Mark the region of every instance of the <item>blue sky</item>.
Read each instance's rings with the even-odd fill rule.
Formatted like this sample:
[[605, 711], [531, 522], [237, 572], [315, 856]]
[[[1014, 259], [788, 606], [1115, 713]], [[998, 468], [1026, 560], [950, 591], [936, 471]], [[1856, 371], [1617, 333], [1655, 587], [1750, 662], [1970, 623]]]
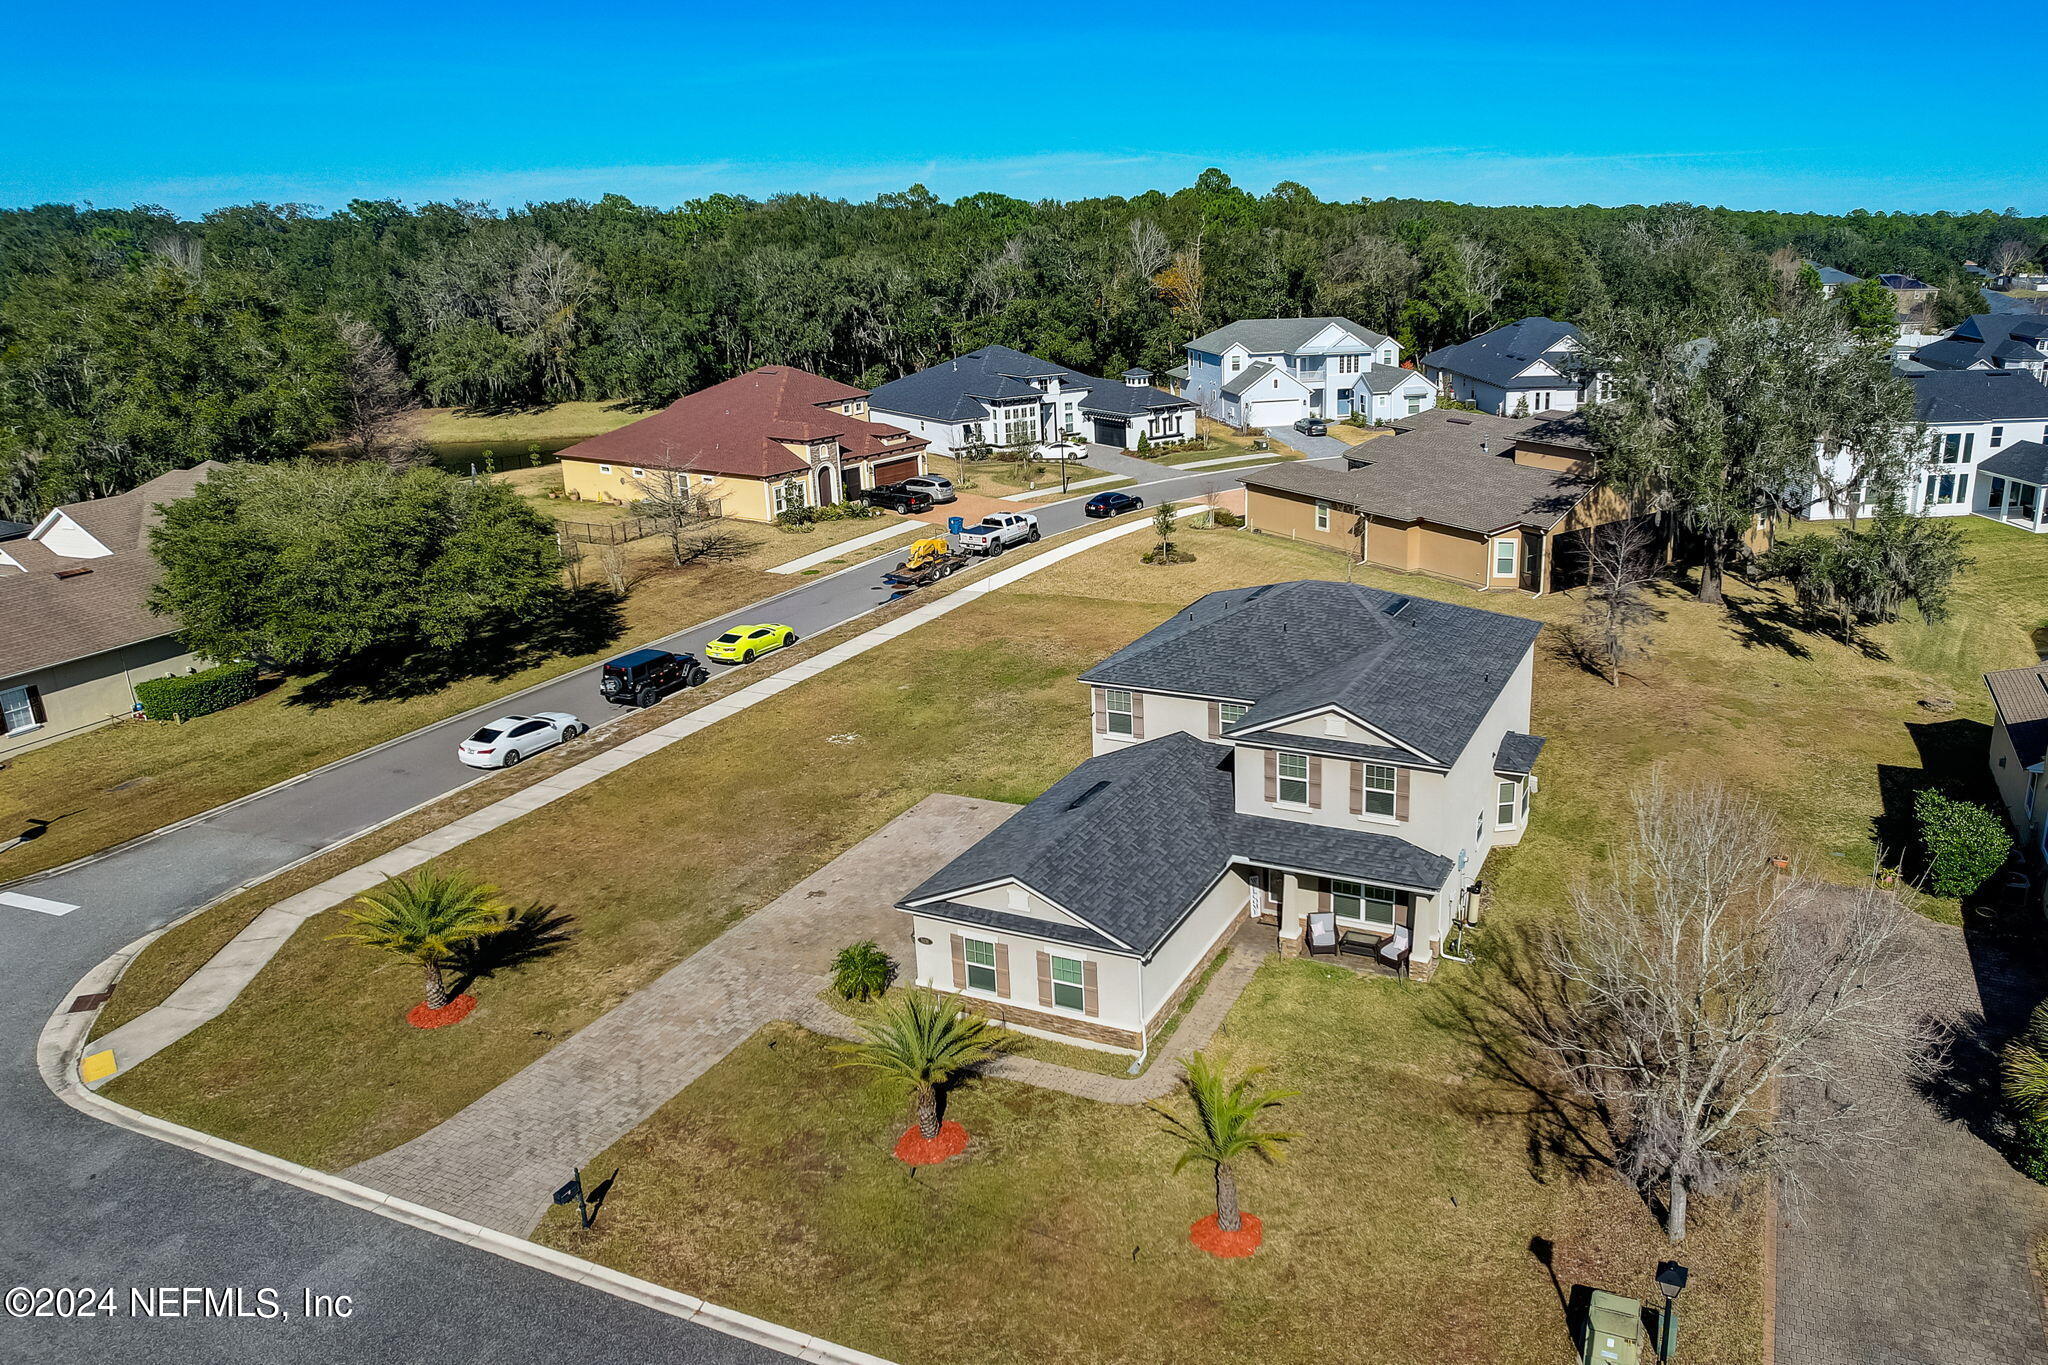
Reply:
[[759, 196], [789, 189], [862, 199], [920, 181], [945, 198], [982, 190], [1058, 198], [1176, 188], [1213, 163], [1253, 190], [1296, 179], [1326, 198], [1421, 196], [1489, 203], [1700, 202], [1746, 208], [2048, 211], [2048, 160], [1978, 118], [1924, 118], [1946, 83], [1992, 74], [1940, 10], [1889, 5], [1407, 5], [988, 6], [971, 3], [571, 5], [434, 3], [61, 5], [25, 0], [0, 61], [0, 205], [71, 201], [159, 203], [187, 214], [250, 199], [340, 207], [353, 197], [519, 202], [617, 193], [663, 206], [719, 191]]

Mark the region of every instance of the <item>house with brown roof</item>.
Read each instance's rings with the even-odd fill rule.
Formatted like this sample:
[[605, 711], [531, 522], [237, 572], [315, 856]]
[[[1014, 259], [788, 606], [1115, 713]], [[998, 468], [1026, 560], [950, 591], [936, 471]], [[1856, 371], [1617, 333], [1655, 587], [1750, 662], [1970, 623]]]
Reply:
[[207, 663], [184, 648], [172, 621], [149, 611], [147, 601], [159, 572], [147, 541], [161, 505], [190, 494], [220, 464], [207, 462], [193, 468], [171, 472], [117, 496], [60, 506], [42, 517], [25, 536], [0, 542], [0, 700], [0, 757], [25, 751], [133, 713], [137, 682], [191, 671]]
[[795, 507], [828, 505], [856, 497], [863, 490], [924, 474], [926, 441], [898, 427], [869, 420], [869, 392], [788, 366], [764, 366], [686, 396], [649, 417], [569, 447], [559, 454], [566, 493], [575, 498], [626, 504], [689, 489], [714, 514], [764, 523]]
[[1535, 420], [1433, 408], [1395, 421], [1395, 433], [1352, 447], [1347, 470], [1296, 462], [1246, 473], [1248, 524], [1255, 530], [1327, 546], [1363, 563], [1444, 578], [1482, 589], [1518, 589], [1536, 594], [1572, 585], [1583, 578], [1586, 541], [1595, 528], [1632, 517], [1629, 505], [1591, 480], [1594, 445], [1575, 413]]
[[2048, 859], [2048, 661], [2033, 667], [2005, 670], [1985, 675], [1997, 714], [1989, 749], [1991, 771], [2025, 854], [2032, 860]]

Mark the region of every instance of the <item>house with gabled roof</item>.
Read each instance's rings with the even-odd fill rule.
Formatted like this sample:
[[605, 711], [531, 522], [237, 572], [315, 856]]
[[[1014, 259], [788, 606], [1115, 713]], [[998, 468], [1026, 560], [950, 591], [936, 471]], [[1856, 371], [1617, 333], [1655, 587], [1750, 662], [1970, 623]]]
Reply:
[[868, 391], [789, 366], [764, 366], [687, 395], [653, 415], [563, 449], [559, 456], [565, 492], [576, 498], [627, 504], [686, 491], [716, 515], [758, 522], [772, 521], [784, 511], [851, 500], [864, 490], [923, 474], [927, 442], [900, 427], [870, 419]]
[[1242, 319], [1209, 332], [1187, 344], [1187, 363], [1173, 374], [1182, 391], [1215, 419], [1244, 427], [1283, 427], [1307, 415], [1333, 420], [1357, 414], [1376, 419], [1435, 405], [1435, 387], [1427, 378], [1401, 367], [1398, 341], [1342, 317]]
[[1987, 673], [1985, 679], [1996, 713], [1989, 751], [1991, 773], [2018, 836], [2021, 849], [2030, 861], [2048, 858], [2048, 661], [2035, 666]]
[[1149, 371], [1133, 367], [1116, 380], [1094, 377], [1005, 346], [992, 345], [886, 383], [874, 391], [869, 403], [877, 418], [896, 423], [929, 442], [934, 454], [956, 454], [995, 447], [1021, 449], [1074, 441], [1105, 445], [1121, 450], [1185, 441], [1196, 436], [1194, 403], [1151, 385]]
[[1434, 350], [1422, 358], [1422, 368], [1444, 396], [1474, 405], [1484, 412], [1508, 417], [1572, 410], [1601, 396], [1605, 377], [1581, 375], [1578, 363], [1585, 339], [1575, 326], [1546, 318], [1530, 317], [1503, 325], [1464, 342]]
[[175, 621], [150, 611], [149, 600], [160, 573], [148, 540], [163, 505], [188, 496], [221, 465], [208, 460], [190, 468], [168, 472], [120, 495], [58, 506], [37, 520], [24, 534], [0, 541], [0, 724], [0, 757], [30, 749], [133, 714], [137, 682], [188, 672], [207, 664], [180, 641]]
[[2048, 314], [1974, 314], [1945, 335], [1912, 351], [1912, 359], [1927, 369], [1954, 370], [2017, 369], [2048, 382]]
[[1004, 1024], [1137, 1053], [1232, 934], [1272, 932], [1280, 952], [1303, 953], [1320, 941], [1427, 978], [1457, 923], [1472, 914], [1472, 889], [1489, 851], [1523, 837], [1543, 739], [1528, 733], [1536, 621], [1349, 584], [1308, 580], [1213, 592], [1087, 671], [1096, 754], [896, 904], [912, 921], [918, 983], [965, 996]]

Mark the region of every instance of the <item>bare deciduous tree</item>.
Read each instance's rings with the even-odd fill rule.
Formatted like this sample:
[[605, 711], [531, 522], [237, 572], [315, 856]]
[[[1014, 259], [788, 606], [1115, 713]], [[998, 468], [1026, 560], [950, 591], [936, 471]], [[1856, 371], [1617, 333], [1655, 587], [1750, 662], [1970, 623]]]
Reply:
[[730, 533], [720, 535], [719, 518], [711, 514], [698, 492], [692, 487], [688, 469], [648, 468], [641, 482], [642, 495], [633, 506], [635, 514], [654, 521], [659, 535], [667, 542], [676, 568], [708, 558], [730, 556], [707, 552], [730, 542]]
[[1130, 222], [1127, 255], [1130, 272], [1136, 277], [1148, 281], [1158, 275], [1171, 258], [1171, 247], [1165, 233], [1150, 219], [1138, 218]]
[[417, 410], [410, 381], [402, 371], [389, 344], [372, 325], [357, 319], [343, 318], [337, 328], [344, 350], [342, 373], [344, 396], [340, 437], [347, 452], [358, 459], [382, 460], [395, 467], [410, 467], [424, 463], [429, 456], [425, 445], [410, 433], [406, 419]]
[[[1604, 1117], [1619, 1169], [1644, 1194], [1661, 1193], [1670, 1240], [1684, 1237], [1689, 1200], [1761, 1175], [1797, 1183], [1800, 1157], [1824, 1152], [1835, 1163], [1874, 1158], [1900, 1117], [1898, 1088], [1840, 1084], [1861, 1065], [1914, 1069], [1925, 1066], [1933, 1030], [1905, 933], [1909, 915], [1887, 890], [1824, 888], [1773, 870], [1775, 827], [1756, 802], [1715, 786], [1673, 787], [1657, 775], [1634, 796], [1636, 838], [1604, 883], [1574, 889], [1571, 924], [1548, 935], [1541, 957], [1566, 1007], [1547, 1013], [1535, 1040]], [[1773, 1106], [1780, 1087], [1796, 1092], [1797, 1104]]]
[[2002, 277], [2014, 273], [2029, 260], [2027, 248], [2018, 240], [2008, 239], [1999, 243], [1992, 251], [1987, 265], [1994, 276]]
[[1484, 243], [1474, 239], [1461, 237], [1455, 242], [1453, 250], [1468, 289], [1468, 299], [1479, 307], [1467, 307], [1466, 332], [1473, 331], [1480, 319], [1489, 315], [1500, 297], [1503, 289], [1504, 266], [1501, 256]]
[[1612, 685], [1619, 687], [1623, 666], [1649, 653], [1648, 628], [1658, 613], [1645, 597], [1656, 575], [1660, 539], [1653, 523], [1644, 518], [1629, 518], [1596, 527], [1584, 540], [1588, 589], [1580, 620], [1578, 641], [1592, 663]]

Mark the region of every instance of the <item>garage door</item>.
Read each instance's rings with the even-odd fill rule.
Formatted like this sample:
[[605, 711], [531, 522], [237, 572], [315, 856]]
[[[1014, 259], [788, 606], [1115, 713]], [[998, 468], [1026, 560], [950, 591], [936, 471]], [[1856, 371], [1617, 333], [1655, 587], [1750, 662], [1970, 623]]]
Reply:
[[919, 473], [918, 460], [913, 458], [879, 464], [874, 467], [874, 480], [877, 485], [895, 483], [915, 476]]
[[1128, 448], [1128, 428], [1126, 422], [1096, 417], [1093, 421], [1096, 442], [1119, 449]]
[[1255, 427], [1282, 426], [1291, 424], [1297, 414], [1299, 404], [1295, 399], [1253, 401], [1249, 405], [1250, 418], [1248, 425]]

